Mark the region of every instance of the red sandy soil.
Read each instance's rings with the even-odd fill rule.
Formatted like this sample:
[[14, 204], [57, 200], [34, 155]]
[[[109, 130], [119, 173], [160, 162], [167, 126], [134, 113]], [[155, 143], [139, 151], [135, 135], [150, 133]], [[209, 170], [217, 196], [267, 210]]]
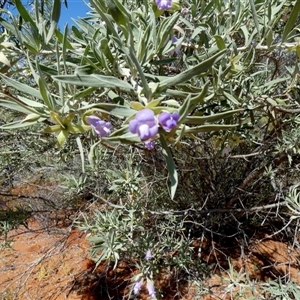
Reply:
[[[115, 270], [109, 265], [102, 263], [96, 269], [94, 262], [89, 259], [89, 249], [85, 233], [72, 227], [71, 211], [61, 211], [54, 213], [48, 214], [46, 218], [38, 214], [30, 219], [26, 227], [22, 225], [15, 229], [10, 231], [7, 238], [10, 246], [3, 246], [4, 236], [0, 236], [0, 292], [0, 300], [61, 300], [65, 299], [74, 300], [89, 300], [150, 299], [144, 286], [139, 296], [135, 298], [130, 297], [132, 286], [131, 278], [140, 271], [127, 262], [119, 261]], [[194, 243], [195, 255], [200, 256], [201, 260], [211, 266], [210, 277], [199, 276], [205, 280], [192, 283], [179, 281], [170, 274], [161, 273], [155, 280], [155, 286], [159, 291], [162, 299], [190, 300], [195, 299], [216, 300], [259, 298], [261, 291], [259, 283], [280, 277], [287, 281], [292, 280], [300, 284], [300, 262], [299, 249], [285, 242], [279, 241], [262, 234], [257, 238], [253, 238], [248, 241], [248, 246], [241, 249], [238, 243], [227, 248], [212, 241], [206, 240]], [[15, 195], [32, 195], [32, 187], [27, 190], [21, 189], [15, 189], [10, 192]], [[230, 258], [230, 263], [233, 270], [229, 271], [228, 255]], [[252, 289], [248, 287], [250, 280], [253, 284]]]
[[82, 270], [84, 260], [87, 254], [86, 248], [87, 244], [82, 232], [75, 230], [54, 228], [50, 229], [42, 228], [38, 222], [31, 220], [28, 224], [28, 229], [21, 225], [18, 229], [10, 231], [9, 238], [13, 241], [10, 248], [7, 247], [1, 250], [0, 263], [0, 299], [19, 299], [58, 299], [56, 300], [68, 299], [73, 300], [82, 298], [76, 296], [76, 294], [69, 295], [71, 285], [74, 280], [76, 275]]
[[[6, 247], [1, 250], [0, 261], [0, 300], [20, 299], [46, 300], [58, 300], [67, 299], [72, 300], [125, 299], [129, 298], [131, 283], [130, 278], [139, 271], [121, 261], [114, 271], [111, 266], [101, 264], [95, 271], [95, 263], [89, 259], [88, 246], [85, 233], [69, 227], [65, 228], [50, 227], [44, 228], [37, 220], [31, 219], [28, 223], [28, 227], [21, 226], [17, 229], [10, 232], [8, 237], [11, 241], [11, 247]], [[231, 259], [231, 263], [237, 274], [247, 273], [250, 279], [260, 281], [279, 276], [285, 276], [300, 283], [299, 270], [299, 253], [286, 244], [281, 242], [269, 239], [253, 242], [250, 251], [243, 259], [239, 258]], [[196, 286], [185, 284], [176, 284], [169, 274], [161, 275], [154, 285], [163, 292], [163, 299], [233, 299], [233, 295], [239, 292], [240, 287], [234, 287], [228, 276], [228, 272], [225, 268], [221, 271], [213, 269], [214, 275], [204, 281], [204, 288], [209, 292], [201, 296]], [[210, 263], [219, 258], [204, 251], [203, 259]], [[246, 288], [239, 299], [248, 299], [243, 297], [256, 296]], [[138, 299], [147, 299], [147, 294], [144, 288]], [[223, 265], [219, 260], [219, 266]]]

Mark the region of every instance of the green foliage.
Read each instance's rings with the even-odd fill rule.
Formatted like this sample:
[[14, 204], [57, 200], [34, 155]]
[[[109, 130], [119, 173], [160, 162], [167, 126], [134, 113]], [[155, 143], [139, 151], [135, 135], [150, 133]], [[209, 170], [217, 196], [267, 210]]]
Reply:
[[134, 215], [135, 211], [133, 210], [126, 211], [122, 213], [116, 210], [103, 213], [97, 210], [90, 221], [84, 216], [84, 222], [79, 227], [79, 228], [88, 232], [90, 236], [89, 239], [92, 245], [92, 255], [98, 264], [105, 260], [109, 262], [114, 260], [114, 266], [115, 268], [120, 257], [120, 252], [126, 251], [128, 247], [128, 241], [134, 242], [132, 241], [133, 234], [136, 229], [136, 223]]
[[294, 299], [298, 299], [300, 295], [300, 291], [299, 287], [295, 282], [291, 281], [285, 282], [282, 278], [278, 278], [278, 281], [270, 281], [264, 288], [264, 293], [266, 294], [266, 298], [264, 299], [272, 299], [276, 300], [285, 299], [290, 300]]
[[[37, 54], [47, 60], [34, 60], [27, 54], [27, 63], [33, 75], [33, 87], [10, 78], [9, 74], [1, 76], [5, 83], [19, 93], [18, 97], [5, 94], [1, 103], [5, 107], [17, 110], [28, 115], [22, 120], [5, 125], [1, 128], [10, 129], [23, 127], [50, 120], [56, 124], [43, 129], [48, 133], [57, 133], [58, 146], [62, 147], [70, 134], [82, 133], [89, 129], [84, 122], [84, 117], [98, 110], [105, 117], [108, 113], [112, 117], [121, 118], [122, 122], [118, 122], [119, 129], [110, 137], [104, 138], [108, 142], [137, 143], [136, 137], [128, 134], [128, 121], [133, 118], [136, 111], [131, 109], [130, 106], [139, 110], [144, 107], [150, 107], [157, 115], [162, 111], [174, 112], [174, 105], [181, 112], [180, 127], [170, 133], [164, 133], [167, 142], [163, 144], [167, 154], [168, 168], [171, 174], [175, 172], [175, 166], [167, 149], [172, 143], [178, 143], [186, 136], [193, 138], [196, 133], [233, 129], [237, 126], [232, 117], [232, 124], [223, 124], [224, 119], [220, 113], [218, 125], [187, 126], [186, 117], [202, 107], [208, 94], [208, 100], [218, 89], [217, 85], [212, 90], [204, 80], [208, 72], [213, 74], [218, 70], [218, 82], [222, 77], [222, 69], [227, 70], [224, 54], [229, 51], [223, 48], [220, 52], [214, 41], [208, 50], [199, 50], [197, 54], [185, 58], [186, 67], [178, 74], [167, 77], [161, 66], [170, 64], [166, 60], [170, 49], [170, 44], [165, 42], [172, 36], [175, 29], [184, 36], [184, 27], [195, 26], [183, 19], [177, 11], [168, 18], [155, 19], [154, 8], [144, 4], [145, 10], [133, 8], [131, 12], [127, 4], [119, 2], [92, 2], [94, 9], [92, 18], [78, 22], [78, 29], [72, 28], [73, 34], [66, 31], [62, 34], [56, 30], [57, 39], [53, 35], [59, 15], [59, 6], [54, 3], [49, 31], [40, 32], [36, 24], [43, 19], [40, 15], [30, 15], [18, 1], [17, 6], [24, 23], [24, 31], [19, 32], [16, 24], [7, 28], [18, 37], [21, 43], [26, 40], [26, 46], [33, 54]], [[104, 104], [97, 100], [98, 96], [95, 90], [101, 88], [100, 98], [109, 97], [113, 100], [122, 99], [121, 103]], [[177, 184], [176, 176], [171, 175], [171, 197], [174, 198]], [[29, 27], [33, 32], [34, 41], [29, 41], [25, 32]], [[237, 111], [227, 106], [224, 118]], [[92, 26], [97, 15], [105, 24]], [[47, 59], [50, 55], [57, 57], [57, 61]], [[199, 98], [198, 94], [204, 83], [204, 88]], [[84, 96], [88, 101], [78, 101]], [[141, 105], [133, 105], [137, 99]], [[208, 118], [198, 122], [210, 122]], [[184, 21], [182, 29], [178, 24]], [[79, 60], [78, 53], [84, 54]], [[217, 40], [220, 46], [221, 36]], [[2, 26], [8, 25], [3, 21]], [[174, 97], [175, 90], [178, 96]], [[230, 94], [224, 91], [225, 96]], [[87, 33], [83, 37], [82, 32]], [[189, 93], [184, 90], [193, 91]]]
[[[288, 226], [296, 230], [299, 214], [298, 184], [299, 134], [299, 2], [273, 0], [257, 1], [198, 1], [175, 3], [170, 11], [160, 12], [154, 3], [146, 1], [92, 0], [88, 17], [76, 21], [76, 25], [61, 31], [57, 28], [61, 1], [55, 0], [52, 11], [48, 16], [40, 13], [38, 0], [33, 12], [28, 12], [20, 0], [15, 2], [21, 19], [6, 11], [6, 18], [0, 18], [0, 23], [5, 29], [0, 41], [1, 82], [0, 105], [5, 109], [6, 119], [0, 126], [1, 130], [30, 130], [56, 137], [57, 146], [51, 145], [60, 155], [61, 159], [67, 161], [77, 147], [81, 161], [82, 175], [68, 177], [71, 190], [79, 194], [89, 193], [104, 205], [90, 216], [83, 215], [77, 226], [89, 232], [93, 255], [98, 264], [102, 261], [113, 262], [115, 267], [120, 259], [135, 261], [141, 272], [140, 276], [152, 282], [161, 268], [183, 273], [192, 280], [196, 279], [197, 267], [203, 267], [200, 259], [193, 259], [192, 244], [208, 234], [221, 240], [233, 236], [238, 240], [252, 235], [250, 228], [267, 224], [272, 232], [284, 234]], [[139, 111], [145, 108], [151, 109], [157, 117], [161, 112], [180, 113], [180, 118], [176, 127], [168, 131], [160, 127], [157, 135], [152, 138], [157, 142], [155, 150], [147, 151], [138, 135], [130, 132], [129, 125]], [[96, 115], [113, 124], [113, 132], [104, 138], [95, 137], [86, 121], [86, 116]], [[292, 213], [287, 223], [280, 230], [274, 219], [265, 212], [266, 208], [282, 213], [281, 221]], [[149, 248], [154, 254], [155, 259], [145, 262], [143, 257]], [[238, 281], [244, 278], [244, 273], [238, 275]], [[170, 181], [170, 189], [164, 187]]]

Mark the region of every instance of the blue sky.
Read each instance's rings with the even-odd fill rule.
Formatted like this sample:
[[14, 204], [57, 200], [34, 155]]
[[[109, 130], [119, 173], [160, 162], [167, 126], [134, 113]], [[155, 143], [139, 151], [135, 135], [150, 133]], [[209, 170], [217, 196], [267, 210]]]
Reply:
[[[72, 21], [72, 17], [74, 19], [78, 19], [78, 17], [85, 17], [87, 12], [91, 10], [88, 7], [85, 3], [89, 3], [89, 0], [67, 0], [68, 6], [68, 10], [63, 3], [63, 0], [60, 1], [62, 1], [61, 10], [61, 14], [59, 24], [59, 26], [62, 30], [67, 22], [69, 26], [69, 29], [75, 23]], [[9, 6], [10, 10], [13, 14], [17, 14], [17, 9], [13, 6]], [[28, 9], [31, 7], [25, 6], [29, 3], [28, 2], [24, 0], [22, 0], [23, 5]]]
[[60, 17], [59, 26], [62, 30], [67, 22], [68, 23], [69, 29], [73, 24], [74, 26], [74, 23], [71, 18], [76, 19], [79, 17], [85, 17], [86, 13], [90, 10], [83, 0], [67, 0], [68, 5], [68, 9], [66, 8], [64, 4], [62, 4], [61, 16]]

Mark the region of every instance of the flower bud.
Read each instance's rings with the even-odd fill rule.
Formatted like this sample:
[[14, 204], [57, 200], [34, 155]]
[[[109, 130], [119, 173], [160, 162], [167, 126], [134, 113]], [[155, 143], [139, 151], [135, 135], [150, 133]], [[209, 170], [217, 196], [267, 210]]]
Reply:
[[91, 126], [100, 137], [105, 137], [109, 135], [111, 133], [112, 125], [111, 123], [100, 119], [99, 117], [95, 116], [87, 116], [85, 119], [87, 123]]
[[176, 127], [177, 125], [178, 119], [179, 121], [180, 115], [177, 113], [164, 112], [160, 113], [158, 117], [159, 123], [165, 131], [169, 131]]

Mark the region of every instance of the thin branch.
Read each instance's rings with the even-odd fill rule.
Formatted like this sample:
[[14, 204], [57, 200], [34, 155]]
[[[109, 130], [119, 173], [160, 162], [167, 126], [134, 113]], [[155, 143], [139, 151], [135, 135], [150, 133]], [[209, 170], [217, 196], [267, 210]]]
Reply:
[[[237, 50], [243, 52], [243, 51], [247, 51], [252, 48], [253, 49], [261, 51], [270, 51], [275, 50], [282, 49], [282, 50], [291, 48], [296, 46], [298, 44], [296, 43], [284, 43], [282, 44], [276, 44], [269, 47], [268, 46], [258, 45], [251, 45], [242, 47], [238, 47]], [[188, 48], [199, 49], [203, 48], [201, 47], [203, 46], [196, 45], [189, 43], [182, 43], [182, 46], [184, 46]]]
[[248, 212], [246, 213], [261, 211], [268, 209], [277, 208], [280, 206], [286, 206], [286, 201], [276, 203], [262, 206], [259, 206], [247, 209], [225, 209], [227, 208], [222, 209], [222, 208], [218, 209], [218, 208], [214, 209], [200, 210], [190, 209], [179, 211], [163, 211], [159, 212], [155, 211], [149, 211], [149, 213], [157, 215], [179, 215], [198, 214], [202, 214], [223, 213], [241, 213]]
[[274, 106], [273, 108], [277, 111], [285, 113], [296, 114], [300, 113], [300, 109], [286, 109], [282, 107], [278, 106]]
[[[241, 209], [220, 208], [212, 209], [205, 209], [207, 210], [202, 209], [198, 210], [194, 209], [189, 209], [178, 211], [147, 211], [151, 214], [156, 215], [181, 215], [198, 214], [202, 214], [223, 213], [248, 213], [262, 211], [267, 209], [278, 208], [281, 206], [286, 206], [286, 201], [282, 201], [277, 203], [266, 205], [249, 208]], [[100, 196], [93, 193], [92, 194], [92, 195], [100, 199], [109, 205], [115, 208], [124, 208], [124, 206], [118, 205], [112, 203]]]
[[195, 157], [192, 159], [201, 160], [206, 160], [223, 159], [241, 159], [241, 158], [246, 160], [246, 158], [262, 155], [273, 153], [276, 153], [273, 151], [259, 151], [255, 152], [246, 154], [234, 155], [228, 155], [217, 157], [210, 156], [198, 157], [195, 158]]

